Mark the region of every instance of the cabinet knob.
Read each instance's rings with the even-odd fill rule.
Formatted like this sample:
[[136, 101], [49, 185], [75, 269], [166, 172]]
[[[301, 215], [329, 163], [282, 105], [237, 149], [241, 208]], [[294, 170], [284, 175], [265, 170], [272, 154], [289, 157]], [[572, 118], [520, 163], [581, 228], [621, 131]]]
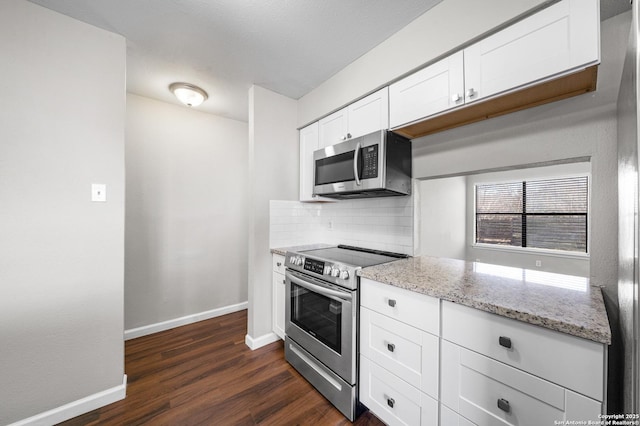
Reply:
[[347, 133], [346, 138], [348, 139], [352, 138], [352, 135], [349, 133]]
[[499, 344], [504, 347], [509, 349], [512, 348], [512, 343], [510, 338], [509, 337], [501, 336], [499, 338]]
[[277, 266], [279, 267], [283, 265], [282, 264], [281, 262], [277, 262]]
[[509, 401], [501, 398], [497, 400], [497, 405], [499, 409], [507, 413], [508, 413], [511, 411]]
[[286, 285], [286, 281], [284, 278], [282, 281], [283, 286], [285, 283]]
[[466, 96], [467, 98], [471, 98], [475, 96], [477, 93], [473, 88], [469, 88], [466, 92]]
[[393, 408], [395, 404], [395, 400], [392, 398], [387, 398], [387, 405], [392, 408]]
[[390, 352], [394, 352], [395, 348], [395, 345], [391, 343], [389, 343], [387, 344], [387, 348]]
[[396, 300], [392, 299], [389, 299], [388, 301], [388, 305], [391, 307], [395, 307], [396, 305]]
[[451, 96], [451, 98], [452, 102], [456, 103], [460, 101], [461, 99], [461, 95], [458, 93], [456, 93]]

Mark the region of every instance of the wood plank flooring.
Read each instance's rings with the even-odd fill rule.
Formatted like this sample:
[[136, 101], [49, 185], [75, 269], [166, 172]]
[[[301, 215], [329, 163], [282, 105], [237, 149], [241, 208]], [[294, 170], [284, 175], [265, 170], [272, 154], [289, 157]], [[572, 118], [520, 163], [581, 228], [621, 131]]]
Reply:
[[[279, 341], [252, 352], [244, 343], [247, 326], [246, 310], [132, 340], [125, 342], [125, 371], [128, 376], [127, 395], [125, 399], [61, 423], [67, 426], [90, 425], [312, 425], [347, 425], [352, 424], [324, 398], [284, 360], [283, 343]], [[384, 424], [368, 411], [358, 418], [354, 424], [376, 426]]]

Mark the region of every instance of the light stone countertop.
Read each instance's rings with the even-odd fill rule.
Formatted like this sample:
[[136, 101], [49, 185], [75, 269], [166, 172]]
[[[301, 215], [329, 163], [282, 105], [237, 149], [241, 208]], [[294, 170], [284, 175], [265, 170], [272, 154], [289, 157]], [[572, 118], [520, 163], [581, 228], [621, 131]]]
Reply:
[[284, 256], [287, 251], [300, 251], [318, 249], [332, 247], [336, 246], [331, 244], [320, 243], [318, 244], [313, 244], [296, 246], [279, 248], [271, 248], [271, 254], [278, 254]]
[[591, 286], [587, 278], [467, 261], [426, 256], [419, 256], [361, 269], [359, 273], [362, 277], [492, 313], [605, 344], [611, 344], [611, 332], [600, 287]]

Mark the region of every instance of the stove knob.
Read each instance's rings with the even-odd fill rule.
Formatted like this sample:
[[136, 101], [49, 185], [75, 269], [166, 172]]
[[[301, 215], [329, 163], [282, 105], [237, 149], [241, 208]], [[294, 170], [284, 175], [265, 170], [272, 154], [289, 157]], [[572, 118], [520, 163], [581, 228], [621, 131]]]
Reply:
[[344, 280], [347, 280], [349, 277], [349, 272], [346, 270], [341, 270], [340, 273], [340, 278]]
[[332, 268], [331, 273], [332, 276], [335, 277], [339, 277], [340, 273], [340, 270], [337, 268]]
[[297, 257], [296, 258], [296, 265], [300, 266], [303, 265], [304, 261], [304, 258], [299, 256]]
[[323, 274], [326, 275], [331, 275], [332, 270], [331, 266], [327, 265], [324, 267]]

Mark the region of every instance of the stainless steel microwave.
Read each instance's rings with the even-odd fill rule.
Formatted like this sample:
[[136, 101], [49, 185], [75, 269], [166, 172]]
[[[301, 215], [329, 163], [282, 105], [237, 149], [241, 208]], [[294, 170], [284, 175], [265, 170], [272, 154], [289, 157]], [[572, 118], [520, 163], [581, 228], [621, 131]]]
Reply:
[[411, 142], [407, 139], [388, 130], [382, 130], [321, 149], [314, 152], [314, 185], [313, 194], [325, 197], [342, 199], [365, 198], [407, 195], [411, 195], [412, 160], [411, 155]]

